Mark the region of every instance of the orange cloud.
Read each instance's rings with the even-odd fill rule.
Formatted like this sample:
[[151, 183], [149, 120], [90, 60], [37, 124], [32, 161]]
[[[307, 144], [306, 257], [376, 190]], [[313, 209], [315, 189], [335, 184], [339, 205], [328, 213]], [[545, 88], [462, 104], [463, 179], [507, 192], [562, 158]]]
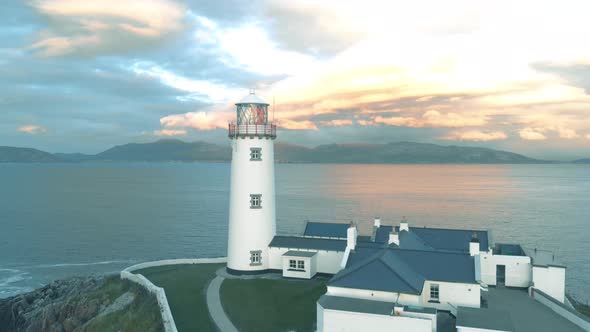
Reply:
[[419, 128], [426, 127], [459, 127], [482, 126], [487, 123], [487, 116], [453, 113], [443, 113], [433, 110], [424, 113], [421, 118], [407, 117], [386, 117], [378, 116], [373, 119], [374, 122], [393, 126], [399, 126]]
[[71, 54], [95, 54], [108, 53], [113, 50], [124, 49], [142, 46], [142, 39], [151, 40], [160, 38], [167, 34], [180, 31], [183, 27], [184, 7], [175, 2], [168, 0], [149, 0], [151, 1], [133, 0], [122, 1], [116, 0], [34, 0], [30, 3], [37, 11], [49, 17], [52, 23], [49, 27], [39, 33], [38, 40], [31, 47], [39, 56], [50, 57]]
[[349, 119], [333, 119], [335, 120], [325, 121], [321, 121], [320, 124], [324, 126], [339, 126], [352, 125], [353, 121]]
[[186, 135], [188, 131], [184, 130], [164, 129], [161, 130], [158, 130], [154, 131], [154, 135], [159, 136], [179, 136]]
[[519, 133], [520, 137], [525, 140], [545, 140], [548, 138], [542, 133], [547, 130], [543, 128], [531, 128], [527, 127], [520, 130]]
[[211, 112], [194, 112], [167, 116], [160, 119], [160, 124], [167, 128], [186, 128], [188, 127], [201, 130], [212, 130], [218, 128], [227, 128], [229, 122], [235, 118], [235, 112], [217, 112], [213, 111]]
[[318, 130], [317, 126], [314, 122], [307, 120], [298, 121], [294, 120], [283, 119], [279, 121], [278, 121], [277, 125], [282, 128], [292, 130]]
[[464, 131], [466, 132], [453, 131], [440, 139], [446, 140], [450, 140], [471, 141], [481, 142], [499, 140], [507, 139], [508, 136], [502, 131]]
[[558, 127], [558, 133], [560, 138], [568, 139], [572, 139], [580, 137], [579, 136], [575, 130], [567, 128], [560, 127], [559, 129]]
[[46, 130], [45, 128], [35, 125], [28, 125], [20, 127], [17, 130], [21, 132], [22, 132], [33, 135], [45, 132]]

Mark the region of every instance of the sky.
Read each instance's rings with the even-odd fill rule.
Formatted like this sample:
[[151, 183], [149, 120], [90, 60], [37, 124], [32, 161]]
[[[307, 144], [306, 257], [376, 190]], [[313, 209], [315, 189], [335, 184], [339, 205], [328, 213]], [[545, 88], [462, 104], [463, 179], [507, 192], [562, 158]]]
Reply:
[[433, 1], [417, 0], [412, 2], [325, 0], [278, 1], [274, 0], [237, 1], [143, 0], [2, 0], [0, 6], [0, 145], [32, 147], [51, 152], [97, 153], [114, 145], [170, 138], [228, 144], [227, 123], [235, 117], [234, 105], [252, 89], [274, 107], [274, 120], [279, 125], [278, 141], [309, 146], [337, 143], [379, 143], [411, 141], [449, 145], [466, 145], [508, 150], [539, 158], [563, 160], [590, 157], [590, 28], [590, 1], [577, 1]]

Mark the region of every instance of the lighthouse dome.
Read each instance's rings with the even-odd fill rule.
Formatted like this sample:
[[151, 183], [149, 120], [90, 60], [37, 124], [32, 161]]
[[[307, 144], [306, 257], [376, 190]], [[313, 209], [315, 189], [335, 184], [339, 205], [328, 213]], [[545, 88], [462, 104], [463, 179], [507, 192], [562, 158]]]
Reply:
[[238, 102], [236, 105], [239, 104], [260, 104], [269, 105], [269, 104], [255, 94], [256, 93], [251, 92], [251, 93]]

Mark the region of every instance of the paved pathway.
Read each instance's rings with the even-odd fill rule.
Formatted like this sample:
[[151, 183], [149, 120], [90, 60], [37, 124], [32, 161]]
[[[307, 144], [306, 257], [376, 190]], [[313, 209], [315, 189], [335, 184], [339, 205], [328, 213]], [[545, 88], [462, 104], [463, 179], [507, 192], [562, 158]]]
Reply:
[[218, 275], [211, 281], [207, 289], [206, 300], [210, 315], [220, 331], [227, 332], [238, 332], [234, 325], [226, 314], [222, 306], [220, 298], [220, 288], [224, 278]]

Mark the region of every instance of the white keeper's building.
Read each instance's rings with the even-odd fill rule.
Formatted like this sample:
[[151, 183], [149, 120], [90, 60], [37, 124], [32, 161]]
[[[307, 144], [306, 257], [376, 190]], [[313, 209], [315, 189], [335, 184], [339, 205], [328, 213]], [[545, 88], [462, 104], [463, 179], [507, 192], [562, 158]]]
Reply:
[[268, 119], [268, 104], [252, 93], [236, 104], [237, 122], [229, 124], [229, 136], [232, 146], [231, 183], [227, 271], [232, 274], [249, 274], [279, 272], [286, 278], [312, 279], [316, 276], [330, 276], [327, 291], [317, 302], [317, 331], [366, 331], [368, 325], [371, 331], [437, 331], [437, 312], [444, 311], [457, 317], [457, 331], [515, 331], [503, 312], [495, 313], [487, 326], [475, 317], [494, 310], [486, 309], [486, 294], [490, 286], [521, 288], [542, 293], [561, 303], [565, 301], [565, 266], [557, 261], [552, 253], [536, 249], [526, 250], [516, 244], [492, 244], [490, 233], [484, 230], [445, 229], [410, 226], [405, 219], [396, 226], [383, 226], [379, 218], [374, 218], [372, 235], [359, 236], [355, 223], [324, 223], [308, 222], [302, 235], [276, 235], [276, 221], [274, 175], [274, 143], [277, 128]]

